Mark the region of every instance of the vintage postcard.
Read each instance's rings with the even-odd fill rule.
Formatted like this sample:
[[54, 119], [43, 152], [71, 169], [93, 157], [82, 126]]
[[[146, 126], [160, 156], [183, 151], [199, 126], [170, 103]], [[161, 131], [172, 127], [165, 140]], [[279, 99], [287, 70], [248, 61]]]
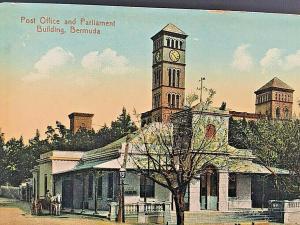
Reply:
[[300, 128], [299, 111], [300, 89], [299, 75], [300, 69], [300, 16], [272, 14], [182, 9], [168, 9], [108, 6], [2, 3], [0, 11], [0, 224], [113, 224], [117, 223], [146, 224], [298, 224], [300, 219]]

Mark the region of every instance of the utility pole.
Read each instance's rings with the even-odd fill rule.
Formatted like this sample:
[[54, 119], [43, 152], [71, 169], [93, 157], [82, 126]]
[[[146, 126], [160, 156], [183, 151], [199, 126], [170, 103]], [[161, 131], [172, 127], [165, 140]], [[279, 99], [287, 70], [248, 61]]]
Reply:
[[198, 86], [197, 89], [198, 90], [200, 91], [200, 103], [202, 103], [202, 98], [203, 86], [203, 82], [205, 79], [205, 77], [201, 77], [199, 81], [200, 83], [200, 89]]

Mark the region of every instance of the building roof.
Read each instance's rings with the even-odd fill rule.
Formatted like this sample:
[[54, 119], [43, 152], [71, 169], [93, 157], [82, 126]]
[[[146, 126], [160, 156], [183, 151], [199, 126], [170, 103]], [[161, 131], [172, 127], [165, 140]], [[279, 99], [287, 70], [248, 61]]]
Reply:
[[274, 78], [260, 88], [256, 91], [255, 92], [256, 94], [261, 92], [265, 90], [272, 89], [281, 89], [285, 90], [294, 91], [294, 89], [288, 85], [278, 78], [276, 77], [274, 77]]
[[174, 33], [185, 35], [186, 35], [186, 33], [180, 29], [175, 25], [171, 23], [167, 24], [162, 30], [163, 31]]
[[269, 174], [284, 175], [288, 175], [290, 171], [282, 169], [273, 167], [269, 167], [253, 162], [250, 160], [246, 160], [234, 159], [236, 160], [231, 160], [228, 164], [228, 165], [229, 172], [239, 173], [256, 174]]
[[153, 40], [157, 38], [160, 34], [166, 33], [170, 33], [174, 36], [176, 36], [186, 38], [188, 36], [185, 32], [180, 29], [175, 25], [171, 23], [168, 24], [161, 30], [152, 37], [150, 38]]
[[94, 115], [95, 114], [85, 113], [74, 112], [68, 115], [69, 118], [73, 118], [74, 116], [87, 117], [93, 117]]

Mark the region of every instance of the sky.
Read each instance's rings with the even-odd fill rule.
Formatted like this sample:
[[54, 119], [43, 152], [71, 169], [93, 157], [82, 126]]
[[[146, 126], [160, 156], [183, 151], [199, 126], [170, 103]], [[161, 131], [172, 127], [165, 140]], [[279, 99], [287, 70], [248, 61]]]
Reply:
[[[239, 12], [209, 11], [202, 10], [138, 8], [101, 6], [41, 4], [0, 3], [0, 128], [7, 138], [23, 136], [25, 140], [34, 136], [36, 129], [44, 133], [48, 125], [55, 125], [55, 120], [69, 126], [68, 114], [72, 112], [81, 112], [94, 113], [93, 126], [97, 131], [104, 123], [109, 123], [119, 115], [123, 106], [130, 112], [136, 111], [140, 113], [151, 109], [152, 36], [169, 23], [173, 23], [189, 35], [186, 44], [186, 94], [194, 92], [198, 86], [200, 77], [205, 77], [205, 86], [217, 90], [213, 105], [220, 106], [222, 101], [227, 101], [227, 107], [233, 110], [255, 112], [255, 98], [254, 91], [276, 76], [294, 88], [294, 112], [299, 113], [296, 99], [300, 99], [300, 84], [299, 80], [300, 60], [300, 17], [295, 15], [287, 15]], [[64, 24], [64, 20], [76, 21], [75, 28], [80, 29], [85, 28], [92, 29], [96, 26], [80, 25], [80, 18], [88, 20], [115, 21], [115, 27], [97, 27], [101, 34], [70, 33], [70, 24]], [[57, 32], [37, 32], [37, 25], [61, 28], [65, 30], [64, 34]], [[41, 24], [40, 17], [48, 18], [48, 24]], [[52, 24], [58, 20], [61, 24]]]

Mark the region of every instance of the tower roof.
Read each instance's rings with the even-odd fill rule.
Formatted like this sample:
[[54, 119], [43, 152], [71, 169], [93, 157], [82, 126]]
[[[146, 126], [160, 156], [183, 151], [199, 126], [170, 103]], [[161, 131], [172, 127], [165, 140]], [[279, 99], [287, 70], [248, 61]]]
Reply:
[[161, 30], [150, 39], [155, 39], [159, 34], [166, 33], [170, 33], [175, 36], [180, 36], [186, 38], [188, 36], [185, 32], [180, 29], [175, 25], [171, 23], [168, 24]]
[[163, 31], [174, 33], [185, 35], [187, 34], [184, 32], [176, 26], [174, 24], [170, 23], [166, 25], [162, 30]]
[[295, 90], [292, 88], [284, 82], [278, 78], [276, 77], [274, 77], [274, 78], [260, 88], [256, 91], [255, 90], [255, 94], [258, 94], [266, 90], [273, 89], [277, 89], [286, 90], [292, 92]]
[[95, 114], [86, 113], [74, 112], [70, 114], [67, 116], [71, 119], [72, 118], [74, 118], [74, 116], [85, 117], [93, 117], [94, 115]]

